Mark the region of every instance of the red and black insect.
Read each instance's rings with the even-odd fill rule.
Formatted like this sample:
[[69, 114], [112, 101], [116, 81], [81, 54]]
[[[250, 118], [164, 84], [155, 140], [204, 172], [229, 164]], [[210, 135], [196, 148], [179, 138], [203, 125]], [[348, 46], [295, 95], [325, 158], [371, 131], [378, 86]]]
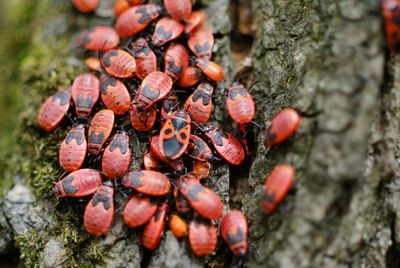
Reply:
[[193, 66], [189, 66], [189, 67], [183, 70], [179, 80], [178, 80], [176, 84], [181, 87], [191, 87], [195, 85], [201, 81], [202, 75], [202, 71], [198, 68]]
[[120, 41], [120, 39], [116, 31], [112, 27], [106, 26], [98, 26], [91, 29], [85, 30], [79, 35], [78, 40], [79, 44], [83, 46], [87, 49], [93, 51], [99, 51], [104, 52], [113, 49], [117, 47]]
[[171, 91], [173, 83], [171, 78], [166, 74], [162, 72], [157, 71], [149, 74], [142, 82], [138, 92], [132, 105], [136, 105], [138, 110], [141, 111], [146, 110], [156, 102], [162, 99]]
[[191, 127], [191, 120], [189, 115], [183, 110], [172, 113], [167, 119], [160, 133], [160, 150], [162, 155], [169, 159], [174, 160], [180, 157], [186, 150], [189, 144]]
[[99, 3], [99, 0], [72, 0], [72, 4], [74, 5], [77, 10], [83, 13], [90, 13], [94, 11], [97, 7]]
[[212, 50], [214, 45], [214, 39], [213, 32], [207, 27], [203, 27], [197, 29], [190, 34], [188, 41], [188, 45], [191, 51], [199, 58], [211, 58], [212, 54]]
[[130, 109], [131, 100], [130, 95], [124, 83], [117, 79], [104, 73], [100, 77], [101, 87], [101, 98], [106, 108], [112, 110], [115, 114], [119, 115], [124, 114]]
[[157, 202], [153, 201], [148, 197], [136, 195], [133, 195], [126, 204], [123, 211], [123, 218], [125, 223], [132, 228], [135, 228], [144, 224], [150, 220], [157, 211]]
[[148, 44], [146, 40], [143, 38], [139, 38], [133, 43], [129, 46], [131, 51], [135, 58], [136, 62], [136, 76], [141, 80], [142, 80], [148, 75], [153, 72], [157, 71], [157, 59], [155, 54]]
[[192, 208], [199, 214], [206, 219], [215, 220], [219, 219], [222, 215], [223, 210], [224, 206], [220, 198], [215, 192], [208, 188], [192, 181], [188, 182], [184, 182], [180, 184], [179, 190], [182, 194], [189, 202]]
[[232, 210], [223, 216], [220, 225], [220, 231], [223, 238], [228, 245], [233, 254], [237, 256], [243, 257], [247, 255], [248, 249], [248, 226], [247, 221], [244, 215], [240, 211], [236, 210]]
[[136, 34], [140, 32], [146, 28], [150, 23], [160, 15], [160, 7], [156, 5], [151, 4], [144, 5], [134, 6], [123, 12], [117, 19], [115, 24], [115, 28], [120, 37], [125, 38]]
[[210, 172], [212, 168], [211, 164], [209, 162], [199, 161], [194, 161], [193, 164], [192, 170], [196, 177], [200, 179], [200, 180], [208, 178]]
[[171, 18], [167, 17], [162, 17], [157, 23], [155, 27], [151, 42], [152, 46], [156, 47], [157, 46], [161, 46], [166, 43], [170, 41], [175, 39], [181, 35], [184, 29], [184, 26], [178, 22]]
[[170, 229], [175, 236], [175, 237], [180, 238], [181, 238], [187, 235], [187, 230], [188, 228], [186, 222], [180, 217], [176, 214], [172, 214], [169, 219], [169, 225]]
[[150, 152], [146, 152], [143, 156], [143, 166], [145, 170], [158, 170], [160, 166], [160, 164], [157, 158], [149, 151]]
[[71, 92], [71, 87], [67, 87], [61, 89], [51, 96], [47, 98], [40, 108], [38, 115], [38, 122], [41, 128], [48, 132], [52, 131], [61, 123], [67, 112], [70, 106]]
[[184, 109], [188, 112], [192, 120], [198, 124], [205, 124], [209, 119], [211, 115], [212, 111], [212, 100], [213, 88], [210, 84], [206, 83], [201, 83], [196, 89], [193, 94], [189, 96], [184, 105]]
[[143, 194], [154, 196], [162, 196], [168, 194], [170, 189], [170, 183], [168, 177], [162, 173], [157, 171], [149, 170], [138, 170], [136, 171], [132, 171], [128, 173], [123, 177], [122, 184], [126, 187], [131, 188]]
[[191, 211], [191, 209], [190, 205], [188, 201], [179, 191], [179, 189], [182, 183], [189, 182], [200, 184], [199, 180], [195, 175], [191, 174], [186, 174], [177, 179], [175, 183], [176, 185], [173, 192], [175, 198], [175, 202], [176, 208], [179, 213], [186, 213]]
[[230, 116], [239, 126], [244, 127], [250, 123], [254, 117], [255, 113], [255, 104], [253, 99], [244, 86], [238, 82], [234, 82], [228, 89], [228, 95], [226, 103], [227, 110]]
[[128, 0], [116, 0], [114, 3], [113, 7], [114, 13], [116, 17], [120, 16], [121, 14], [131, 7], [130, 2], [129, 4]]
[[138, 106], [134, 105], [131, 106], [130, 114], [130, 118], [131, 124], [134, 129], [138, 131], [145, 132], [150, 131], [153, 126], [155, 122], [157, 113], [157, 110], [152, 106], [149, 108], [145, 110], [141, 111], [138, 110]]
[[101, 64], [106, 72], [111, 75], [118, 78], [128, 78], [133, 77], [136, 71], [136, 62], [133, 56], [123, 50], [119, 49], [115, 49], [107, 51], [103, 56], [101, 60]]
[[233, 165], [239, 165], [244, 159], [245, 154], [242, 146], [238, 140], [230, 134], [226, 132], [221, 129], [211, 125], [206, 125], [203, 129], [205, 134], [209, 139], [218, 153], [224, 160]]
[[221, 66], [214, 62], [209, 60], [208, 58], [199, 58], [197, 59], [196, 60], [196, 66], [201, 69], [202, 72], [210, 79], [214, 81], [219, 81], [223, 79], [224, 77], [224, 71]]
[[400, 49], [400, 31], [399, 27], [400, 15], [400, 0], [382, 0], [382, 6], [385, 28], [385, 32], [388, 46], [394, 53]]
[[85, 159], [87, 151], [87, 144], [85, 134], [85, 129], [84, 125], [80, 124], [71, 129], [62, 143], [60, 147], [59, 154], [59, 163], [62, 168], [67, 171], [75, 171], [79, 169], [82, 165]]
[[263, 187], [263, 194], [261, 202], [261, 206], [266, 213], [272, 213], [279, 204], [280, 204], [291, 188], [294, 182], [295, 171], [293, 167], [286, 164], [282, 164], [275, 167], [268, 177]]
[[291, 108], [287, 108], [282, 110], [272, 119], [271, 124], [267, 131], [264, 134], [264, 142], [265, 146], [270, 146], [278, 144], [285, 140], [294, 134], [297, 130], [301, 122], [301, 119], [297, 111]]
[[103, 146], [109, 137], [113, 129], [114, 123], [114, 113], [110, 110], [103, 109], [96, 113], [91, 122], [89, 127], [88, 136], [88, 149], [90, 153], [95, 154], [99, 154]]
[[145, 226], [143, 230], [142, 237], [142, 244], [146, 249], [151, 250], [155, 250], [158, 246], [161, 239], [161, 237], [164, 231], [167, 211], [168, 210], [168, 206], [166, 203], [162, 203], [155, 214]]
[[190, 16], [192, 12], [192, 1], [190, 0], [163, 0], [164, 5], [169, 15], [174, 19], [178, 21], [185, 20], [187, 20]]
[[90, 169], [81, 169], [71, 173], [67, 176], [61, 180], [57, 182], [54, 186], [54, 190], [55, 194], [59, 197], [81, 197], [86, 196], [92, 194], [97, 191], [98, 188], [102, 185], [102, 181], [101, 176], [96, 170]]
[[187, 36], [189, 34], [200, 26], [202, 25], [205, 20], [205, 14], [204, 12], [200, 10], [201, 11], [196, 11], [192, 12], [190, 16], [186, 21], [185, 30], [184, 28], [184, 32]]
[[164, 72], [170, 76], [172, 78], [173, 82], [176, 82], [180, 77], [184, 69], [185, 70], [189, 65], [189, 54], [187, 50], [183, 45], [176, 43], [172, 43], [168, 48], [165, 55], [164, 62]]
[[113, 201], [114, 193], [114, 189], [111, 187], [105, 185], [101, 185], [91, 200], [87, 205], [84, 214], [84, 226], [87, 232], [92, 235], [96, 236], [100, 236], [106, 233], [111, 226], [114, 214], [114, 205]]
[[153, 155], [158, 159], [169, 166], [175, 171], [180, 172], [184, 170], [184, 164], [182, 160], [182, 159], [171, 160], [162, 155], [160, 147], [160, 141], [159, 134], [155, 136], [151, 137], [150, 144], [150, 150]]
[[102, 71], [101, 66], [100, 59], [97, 57], [93, 56], [85, 59], [85, 64], [89, 70], [97, 72], [101, 72]]
[[190, 142], [187, 150], [187, 154], [191, 157], [197, 160], [202, 161], [212, 161], [214, 158], [213, 154], [206, 142], [196, 135], [192, 134], [190, 136]]
[[129, 136], [125, 132], [121, 132], [114, 135], [114, 136], [110, 143], [106, 148], [103, 155], [102, 162], [102, 170], [108, 179], [117, 179], [121, 178], [127, 172], [131, 159], [131, 153], [129, 143]]
[[75, 105], [76, 113], [79, 117], [88, 117], [91, 113], [94, 106], [99, 99], [100, 91], [100, 83], [98, 78], [92, 74], [88, 73], [77, 76], [73, 82], [72, 89], [72, 98]]
[[202, 222], [197, 220], [193, 220], [189, 226], [189, 242], [192, 249], [194, 253], [198, 256], [206, 256], [211, 254], [215, 249], [217, 242], [217, 232], [214, 224], [210, 223]]

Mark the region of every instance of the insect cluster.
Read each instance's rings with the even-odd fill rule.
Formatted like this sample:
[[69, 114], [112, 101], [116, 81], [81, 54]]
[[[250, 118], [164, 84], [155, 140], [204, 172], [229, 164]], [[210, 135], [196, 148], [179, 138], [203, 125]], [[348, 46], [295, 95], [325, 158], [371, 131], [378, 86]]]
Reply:
[[[124, 206], [122, 215], [125, 223], [132, 228], [143, 227], [142, 244], [146, 249], [153, 250], [158, 247], [168, 219], [170, 229], [177, 238], [187, 237], [193, 252], [200, 257], [213, 253], [217, 243], [217, 232], [216, 223], [220, 222], [220, 234], [236, 256], [245, 256], [248, 250], [248, 227], [246, 218], [239, 210], [231, 210], [224, 215], [224, 205], [217, 193], [200, 183], [207, 178], [212, 167], [211, 163], [222, 160], [232, 165], [240, 165], [246, 157], [247, 149], [244, 139], [246, 127], [250, 125], [255, 114], [255, 104], [253, 98], [242, 84], [235, 82], [228, 89], [226, 108], [231, 118], [238, 126], [240, 139], [207, 121], [212, 117], [213, 105], [213, 94], [216, 83], [224, 78], [224, 71], [219, 65], [211, 60], [214, 41], [212, 30], [205, 23], [205, 14], [201, 11], [192, 11], [192, 0], [164, 0], [162, 5], [148, 4], [143, 0], [116, 0], [114, 8], [117, 17], [115, 27], [99, 26], [83, 31], [77, 41], [93, 55], [84, 61], [90, 71], [74, 78], [72, 86], [61, 89], [43, 103], [38, 116], [39, 125], [48, 132], [53, 131], [68, 113], [75, 114], [76, 121], [60, 146], [59, 155], [59, 165], [69, 174], [54, 184], [54, 192], [59, 198], [93, 196], [86, 207], [84, 215], [84, 226], [87, 232], [96, 236], [104, 235], [112, 224], [114, 213], [114, 190], [129, 189], [133, 194]], [[293, 184], [294, 170], [290, 165], [280, 165], [270, 175], [264, 186], [264, 195], [261, 202], [265, 212], [272, 212]], [[285, 109], [274, 118], [265, 134], [265, 146], [272, 146], [285, 140], [296, 131], [300, 123], [300, 118], [294, 109]], [[142, 170], [129, 170], [132, 159], [131, 143], [136, 142], [132, 136], [133, 132], [148, 133], [148, 150], [143, 156]], [[83, 13], [92, 12], [97, 6], [98, 0], [72, 0], [74, 6]], [[123, 119], [129, 117], [130, 125], [125, 124]]]

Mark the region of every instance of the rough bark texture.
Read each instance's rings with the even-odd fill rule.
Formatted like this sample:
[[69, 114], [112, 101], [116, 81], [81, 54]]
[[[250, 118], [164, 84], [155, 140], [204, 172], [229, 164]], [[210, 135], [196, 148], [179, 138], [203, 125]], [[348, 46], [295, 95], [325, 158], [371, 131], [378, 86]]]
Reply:
[[[257, 139], [259, 145], [248, 175], [247, 167], [229, 168], [225, 165], [216, 168], [208, 182], [222, 197], [227, 207], [243, 209], [250, 222], [250, 251], [244, 266], [252, 267], [399, 267], [400, 214], [399, 131], [400, 97], [396, 90], [400, 85], [400, 58], [385, 55], [379, 1], [327, 1], [253, 0], [251, 9], [248, 1], [209, 0], [203, 1], [216, 35], [216, 61], [223, 65], [227, 74], [226, 82], [231, 81], [233, 71], [244, 65], [253, 70], [247, 79], [258, 81], [252, 93], [259, 97], [257, 121], [265, 128], [274, 114], [284, 107], [292, 106], [299, 110], [304, 119], [297, 134], [281, 145], [268, 149], [263, 146], [261, 134]], [[194, 257], [187, 245], [187, 241], [179, 241], [168, 231], [155, 253], [143, 252], [140, 245], [140, 232], [129, 230], [122, 222], [120, 212], [106, 237], [94, 238], [86, 234], [82, 227], [82, 217], [85, 204], [74, 200], [59, 201], [49, 197], [52, 182], [62, 175], [57, 160], [57, 148], [67, 129], [60, 128], [50, 135], [41, 132], [36, 123], [36, 111], [45, 97], [59, 86], [69, 84], [77, 73], [83, 70], [82, 59], [84, 52], [74, 46], [76, 35], [83, 27], [112, 23], [110, 4], [105, 0], [95, 15], [88, 16], [75, 13], [68, 1], [44, 0], [38, 2], [33, 10], [31, 46], [21, 64], [22, 97], [23, 109], [20, 113], [20, 125], [12, 149], [13, 158], [8, 160], [8, 170], [21, 175], [24, 179], [14, 176], [14, 186], [2, 198], [0, 213], [0, 254], [5, 254], [15, 239], [23, 263], [28, 267], [224, 267], [238, 263], [221, 241], [215, 254], [205, 259]], [[261, 188], [267, 175], [274, 166], [282, 162], [290, 163], [296, 167], [296, 186], [277, 211], [271, 216], [264, 215], [259, 208]], [[216, 120], [224, 123], [226, 116], [221, 97], [216, 112]], [[140, 150], [146, 145], [142, 142], [133, 144], [136, 155], [133, 167], [139, 167]], [[127, 198], [119, 194], [116, 199], [116, 207], [124, 205]], [[246, 58], [252, 38], [254, 32], [254, 40], [251, 58]], [[221, 83], [216, 94], [222, 94], [225, 84]]]

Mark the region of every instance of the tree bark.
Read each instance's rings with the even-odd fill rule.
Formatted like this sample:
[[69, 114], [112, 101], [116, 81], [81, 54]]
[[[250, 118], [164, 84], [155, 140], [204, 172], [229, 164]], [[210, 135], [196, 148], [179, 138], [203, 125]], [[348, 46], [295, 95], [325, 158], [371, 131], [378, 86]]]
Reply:
[[[400, 238], [399, 203], [400, 198], [399, 147], [400, 94], [395, 90], [400, 84], [400, 57], [387, 55], [385, 48], [380, 7], [378, 1], [361, 1], [349, 0], [327, 1], [253, 0], [250, 7], [249, 1], [210, 0], [202, 2], [206, 9], [216, 37], [215, 60], [223, 66], [227, 74], [226, 83], [219, 83], [217, 94], [246, 68], [247, 84], [257, 81], [252, 92], [258, 99], [256, 122], [266, 128], [274, 114], [285, 107], [295, 107], [302, 116], [302, 124], [296, 135], [282, 144], [269, 149], [264, 147], [261, 130], [257, 136], [258, 146], [254, 161], [238, 168], [222, 165], [214, 170], [207, 184], [216, 190], [229, 208], [243, 209], [249, 221], [249, 254], [244, 264], [247, 267], [398, 267], [400, 254], [397, 242]], [[14, 178], [14, 186], [4, 197], [0, 212], [0, 253], [5, 253], [13, 238], [20, 251], [22, 262], [28, 267], [225, 267], [239, 264], [239, 260], [233, 257], [221, 240], [215, 254], [205, 259], [194, 257], [185, 240], [179, 241], [167, 230], [159, 248], [154, 253], [144, 252], [140, 245], [140, 232], [129, 230], [123, 223], [119, 211], [111, 231], [103, 238], [92, 238], [82, 228], [82, 217], [85, 204], [72, 200], [58, 201], [48, 196], [52, 182], [61, 176], [57, 158], [57, 147], [69, 127], [60, 128], [50, 134], [41, 133], [36, 122], [36, 113], [42, 101], [59, 86], [71, 83], [76, 74], [82, 72], [84, 52], [75, 46], [76, 35], [83, 28], [99, 24], [112, 25], [110, 3], [104, 1], [95, 15], [89, 16], [75, 13], [68, 1], [44, 0], [37, 2], [34, 12], [31, 46], [22, 63], [21, 73], [23, 109], [20, 113], [17, 139], [13, 152], [19, 156], [10, 161], [9, 169], [15, 169], [20, 176]], [[296, 167], [296, 185], [275, 213], [268, 216], [262, 213], [259, 204], [263, 184], [272, 167], [284, 161]], [[221, 96], [215, 112], [217, 122], [229, 129]], [[134, 167], [139, 167], [141, 154], [146, 142], [136, 142]], [[118, 193], [115, 206], [122, 207], [127, 198]]]

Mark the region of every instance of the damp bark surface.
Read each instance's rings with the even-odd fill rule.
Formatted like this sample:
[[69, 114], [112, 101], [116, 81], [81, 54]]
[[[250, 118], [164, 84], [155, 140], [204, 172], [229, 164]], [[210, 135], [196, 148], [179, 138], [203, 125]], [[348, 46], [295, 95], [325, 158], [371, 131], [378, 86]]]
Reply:
[[[215, 59], [226, 70], [226, 80], [218, 85], [216, 95], [221, 96], [229, 83], [238, 78], [249, 87], [256, 80], [252, 93], [257, 100], [257, 115], [255, 120], [261, 128], [254, 126], [254, 143], [258, 145], [252, 158], [240, 167], [217, 165], [206, 184], [216, 190], [228, 208], [242, 209], [249, 221], [249, 254], [242, 265], [249, 267], [399, 267], [400, 216], [399, 127], [400, 111], [400, 57], [386, 53], [379, 1], [344, 0], [340, 1], [240, 0], [205, 0], [198, 4], [205, 8], [216, 38]], [[140, 230], [131, 230], [122, 223], [121, 212], [117, 210], [113, 226], [106, 236], [95, 238], [86, 234], [81, 223], [87, 200], [57, 200], [49, 194], [53, 183], [63, 174], [58, 165], [58, 146], [72, 123], [66, 122], [50, 135], [41, 131], [36, 122], [37, 111], [44, 99], [59, 87], [70, 84], [76, 75], [84, 71], [83, 60], [86, 52], [76, 46], [76, 36], [83, 28], [96, 25], [113, 25], [111, 1], [103, 1], [99, 9], [92, 15], [77, 14], [68, 1], [43, 0], [19, 15], [25, 19], [14, 20], [13, 25], [25, 20], [31, 27], [23, 42], [27, 47], [12, 66], [14, 75], [0, 79], [3, 90], [7, 81], [14, 80], [14, 89], [20, 92], [18, 113], [11, 117], [17, 126], [3, 135], [0, 141], [8, 149], [1, 153], [3, 175], [0, 214], [0, 255], [15, 254], [17, 247], [21, 262], [27, 267], [224, 267], [237, 266], [242, 262], [233, 257], [221, 239], [214, 254], [206, 258], [194, 257], [186, 240], [177, 240], [169, 230], [165, 233], [158, 249], [153, 252], [144, 251], [140, 244]], [[296, 168], [296, 183], [288, 196], [273, 215], [262, 214], [259, 204], [263, 184], [268, 173], [279, 163], [289, 163]], [[295, 107], [303, 117], [299, 132], [283, 144], [269, 148], [264, 147], [262, 133], [275, 113], [286, 107]], [[223, 96], [216, 99], [215, 122], [229, 131], [234, 131], [228, 122]], [[133, 137], [133, 168], [139, 168], [141, 155], [147, 143], [140, 137]], [[122, 208], [127, 197], [118, 193], [114, 205]], [[17, 10], [28, 1], [19, 0], [9, 10]], [[17, 39], [7, 45], [7, 50], [22, 41]], [[16, 36], [5, 32], [4, 36]]]

